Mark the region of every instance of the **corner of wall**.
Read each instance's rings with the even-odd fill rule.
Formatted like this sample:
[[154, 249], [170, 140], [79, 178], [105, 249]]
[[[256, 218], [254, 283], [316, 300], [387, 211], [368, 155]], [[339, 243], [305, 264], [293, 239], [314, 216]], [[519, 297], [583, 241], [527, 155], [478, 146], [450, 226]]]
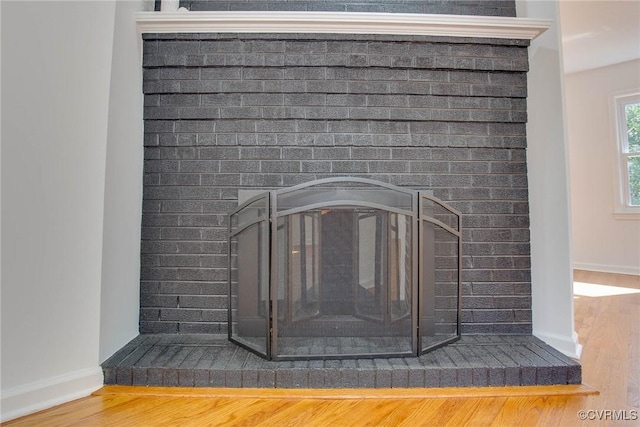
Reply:
[[99, 359], [101, 363], [138, 334], [140, 251], [140, 228], [142, 212], [143, 123], [142, 65], [139, 38], [135, 20], [135, 12], [153, 9], [153, 2], [141, 0], [126, 2], [117, 2], [116, 6], [110, 93], [106, 160], [101, 299]]
[[529, 120], [527, 127], [528, 148], [527, 155], [530, 196], [532, 284], [533, 333], [553, 346], [568, 354], [578, 354], [577, 335], [574, 330], [571, 224], [569, 195], [568, 152], [565, 124], [564, 90], [562, 64], [562, 52], [559, 30], [559, 15], [557, 1], [522, 0], [516, 2], [518, 16], [530, 18], [549, 19], [554, 22], [553, 27], [532, 42], [529, 52], [530, 68], [528, 76], [528, 103]]

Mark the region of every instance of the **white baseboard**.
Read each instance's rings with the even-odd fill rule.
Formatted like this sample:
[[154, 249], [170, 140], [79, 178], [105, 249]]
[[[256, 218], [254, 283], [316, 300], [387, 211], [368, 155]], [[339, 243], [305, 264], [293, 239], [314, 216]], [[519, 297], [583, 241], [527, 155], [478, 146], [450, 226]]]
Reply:
[[640, 275], [640, 267], [615, 265], [597, 264], [591, 263], [573, 262], [573, 269], [592, 271], [621, 274], [636, 275]]
[[533, 335], [545, 342], [547, 344], [571, 358], [578, 360], [580, 359], [582, 350], [582, 345], [578, 343], [578, 336], [576, 332], [573, 332], [571, 337], [557, 335], [557, 334], [534, 331]]
[[99, 366], [95, 368], [84, 369], [67, 374], [19, 386], [6, 390], [2, 390], [0, 402], [0, 423], [39, 411], [89, 395], [103, 386], [103, 372]]

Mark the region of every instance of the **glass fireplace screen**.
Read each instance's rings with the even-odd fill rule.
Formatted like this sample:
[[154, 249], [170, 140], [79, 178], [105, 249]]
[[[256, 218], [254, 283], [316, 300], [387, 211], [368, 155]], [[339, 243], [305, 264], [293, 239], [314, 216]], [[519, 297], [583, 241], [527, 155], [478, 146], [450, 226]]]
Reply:
[[229, 215], [229, 340], [270, 360], [285, 360], [417, 356], [458, 339], [460, 335], [461, 218], [459, 212], [427, 193], [361, 178], [325, 178], [288, 188], [264, 192], [248, 200]]

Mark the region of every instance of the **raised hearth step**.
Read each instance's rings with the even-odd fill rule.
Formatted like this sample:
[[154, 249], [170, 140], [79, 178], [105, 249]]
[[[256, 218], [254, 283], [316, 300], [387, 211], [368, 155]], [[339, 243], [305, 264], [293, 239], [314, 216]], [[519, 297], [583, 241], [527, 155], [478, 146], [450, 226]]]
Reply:
[[396, 358], [293, 361], [274, 362], [265, 360], [229, 342], [225, 336], [201, 334], [145, 334], [137, 337], [102, 364], [106, 385], [129, 385], [250, 388], [396, 388], [419, 387], [462, 387], [581, 384], [581, 365], [531, 335], [466, 335], [459, 341], [419, 357]]

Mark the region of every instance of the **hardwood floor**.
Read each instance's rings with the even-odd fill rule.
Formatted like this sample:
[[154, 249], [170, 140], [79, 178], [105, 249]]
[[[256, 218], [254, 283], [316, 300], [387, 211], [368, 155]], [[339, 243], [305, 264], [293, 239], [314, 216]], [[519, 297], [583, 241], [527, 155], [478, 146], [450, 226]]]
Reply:
[[[575, 319], [577, 332], [584, 347], [581, 362], [583, 366], [583, 386], [519, 387], [438, 389], [330, 390], [263, 390], [158, 388], [148, 387], [106, 387], [88, 397], [5, 423], [6, 426], [258, 426], [495, 426], [640, 426], [640, 276], [632, 276], [576, 271]], [[581, 421], [580, 414], [587, 418]]]

